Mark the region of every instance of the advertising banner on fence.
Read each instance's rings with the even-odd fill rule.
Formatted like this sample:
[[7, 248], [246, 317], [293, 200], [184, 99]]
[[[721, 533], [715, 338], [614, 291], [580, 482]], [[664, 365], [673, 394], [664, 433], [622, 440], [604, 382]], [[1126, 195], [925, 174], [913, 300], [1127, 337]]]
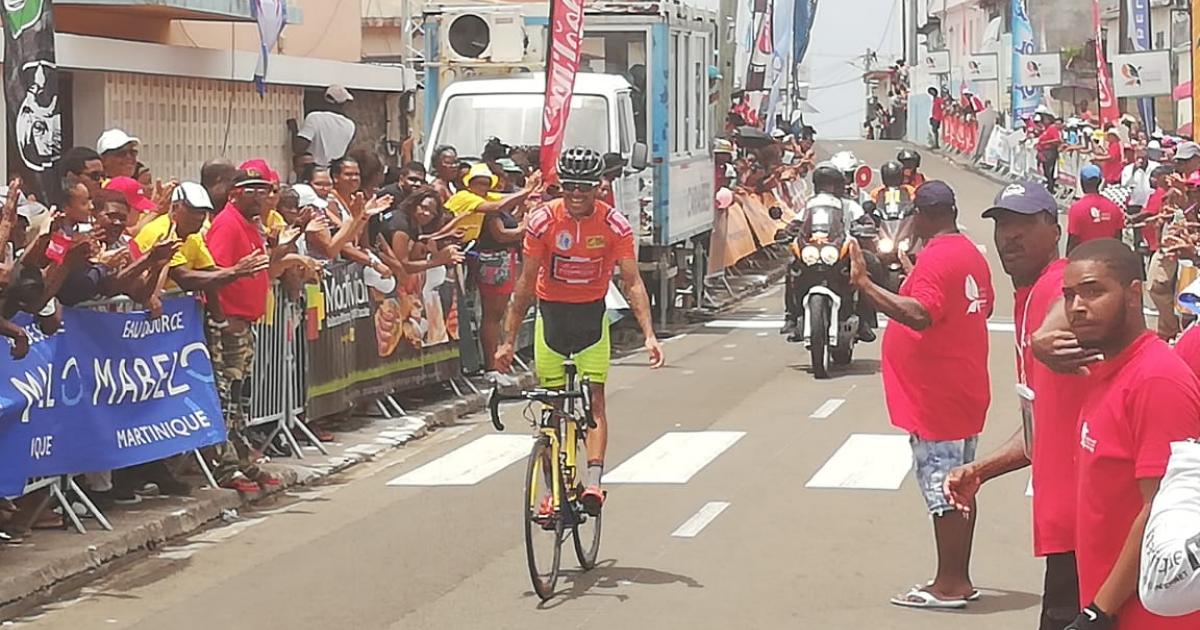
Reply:
[[570, 103], [582, 54], [583, 0], [551, 0], [550, 19], [550, 43], [548, 51], [546, 70], [545, 103], [543, 113], [540, 160], [542, 172], [552, 181], [556, 181], [556, 168], [564, 137], [570, 111]]
[[26, 478], [116, 469], [152, 461], [225, 441], [226, 433], [206, 343], [199, 303], [191, 297], [165, 300], [162, 317], [150, 321], [144, 312], [114, 313], [64, 308], [62, 330], [47, 338], [27, 315], [13, 319], [30, 334], [31, 346], [25, 359], [0, 361], [0, 458], [0, 496], [20, 493]]
[[950, 52], [947, 50], [931, 50], [926, 55], [923, 64], [925, 71], [931, 74], [949, 74], [951, 70]]
[[1020, 60], [1019, 73], [1019, 79], [1020, 85], [1028, 87], [1054, 87], [1062, 84], [1062, 65], [1059, 53], [1039, 53], [1023, 55]]
[[410, 275], [386, 293], [368, 285], [363, 276], [363, 268], [357, 265], [340, 264], [332, 267], [320, 285], [308, 285], [306, 324], [309, 344], [308, 417], [314, 419], [349, 410], [355, 403], [399, 390], [410, 389], [450, 380], [459, 370], [459, 331], [455, 280], [441, 267]]
[[965, 72], [965, 79], [970, 82], [979, 81], [994, 81], [999, 79], [999, 64], [997, 54], [993, 53], [972, 55], [968, 57]]
[[1114, 87], [1115, 96], [1120, 98], [1129, 97], [1151, 97], [1171, 94], [1173, 88], [1170, 70], [1170, 51], [1162, 50], [1118, 55], [1114, 59], [1115, 78]]

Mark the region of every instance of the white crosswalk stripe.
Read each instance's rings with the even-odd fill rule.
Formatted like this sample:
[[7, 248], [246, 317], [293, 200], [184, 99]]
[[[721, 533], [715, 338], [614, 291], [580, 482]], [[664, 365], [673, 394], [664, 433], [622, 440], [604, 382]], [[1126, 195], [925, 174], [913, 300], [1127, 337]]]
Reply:
[[697, 473], [744, 436], [744, 431], [702, 431], [698, 432], [668, 432], [604, 476], [603, 482], [612, 484], [633, 483], [656, 484], [685, 484]]
[[532, 445], [532, 437], [527, 435], [507, 435], [489, 434], [481, 437], [443, 456], [388, 482], [388, 486], [465, 486], [474, 485], [529, 455]]
[[912, 456], [908, 435], [852, 434], [834, 454], [808, 482], [805, 487], [815, 488], [898, 490], [912, 466]]

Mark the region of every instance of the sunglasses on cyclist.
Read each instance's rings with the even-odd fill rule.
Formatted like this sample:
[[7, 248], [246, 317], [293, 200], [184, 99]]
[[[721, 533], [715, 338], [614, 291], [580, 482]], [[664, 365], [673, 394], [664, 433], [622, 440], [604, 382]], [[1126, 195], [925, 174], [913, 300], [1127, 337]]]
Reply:
[[561, 190], [565, 193], [581, 192], [585, 193], [593, 191], [596, 187], [596, 184], [588, 182], [562, 182], [560, 185]]

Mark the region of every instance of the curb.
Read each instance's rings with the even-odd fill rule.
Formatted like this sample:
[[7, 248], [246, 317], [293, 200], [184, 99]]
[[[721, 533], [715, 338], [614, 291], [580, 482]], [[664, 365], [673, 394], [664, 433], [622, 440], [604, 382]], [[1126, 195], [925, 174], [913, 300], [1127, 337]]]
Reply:
[[[404, 446], [426, 435], [432, 430], [454, 424], [460, 418], [486, 409], [487, 394], [474, 392], [455, 399], [433, 403], [420, 410], [400, 418], [372, 418], [369, 427], [379, 433], [373, 441], [350, 447], [338, 457], [331, 457], [322, 465], [310, 465], [308, 459], [281, 458], [264, 466], [282, 478], [283, 484], [278, 490], [253, 496], [242, 496], [232, 490], [205, 488], [196, 490], [181, 508], [176, 501], [133, 511], [115, 511], [107, 515], [115, 531], [105, 532], [92, 520], [84, 521], [90, 528], [88, 538], [78, 537], [79, 546], [69, 552], [55, 554], [36, 563], [21, 562], [17, 555], [38, 554], [37, 534], [27, 543], [0, 551], [10, 569], [0, 573], [0, 620], [9, 619], [56, 596], [60, 590], [78, 587], [80, 581], [91, 581], [116, 565], [118, 560], [141, 551], [153, 550], [169, 540], [192, 534], [219, 519], [236, 520], [238, 508], [252, 505], [293, 488], [314, 484], [352, 467]], [[518, 375], [519, 388], [529, 388], [537, 382], [530, 372]], [[29, 570], [14, 570], [13, 559], [20, 565], [37, 564]], [[148, 519], [145, 511], [156, 512]], [[62, 532], [66, 537], [78, 534]], [[55, 533], [43, 532], [46, 537]]]

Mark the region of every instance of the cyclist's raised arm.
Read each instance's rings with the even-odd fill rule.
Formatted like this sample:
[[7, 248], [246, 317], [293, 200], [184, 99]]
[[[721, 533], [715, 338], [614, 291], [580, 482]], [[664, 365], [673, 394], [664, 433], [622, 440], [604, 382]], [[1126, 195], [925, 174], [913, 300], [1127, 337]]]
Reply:
[[658, 368], [665, 364], [665, 357], [661, 345], [657, 339], [653, 326], [650, 303], [646, 289], [642, 280], [636, 259], [632, 257], [622, 257], [617, 262], [621, 277], [624, 294], [632, 309], [645, 337], [645, 346], [650, 356], [651, 368]]

